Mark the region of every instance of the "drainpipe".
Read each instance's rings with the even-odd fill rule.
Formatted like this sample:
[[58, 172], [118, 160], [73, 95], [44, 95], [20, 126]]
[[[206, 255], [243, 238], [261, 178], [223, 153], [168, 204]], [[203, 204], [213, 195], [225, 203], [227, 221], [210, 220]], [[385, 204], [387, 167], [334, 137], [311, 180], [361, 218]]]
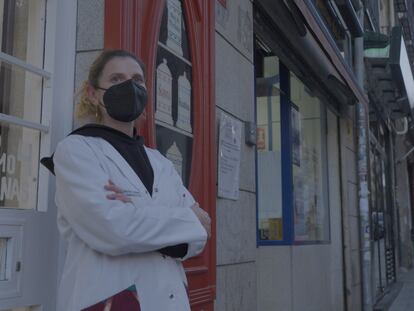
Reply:
[[[369, 191], [368, 188], [368, 155], [369, 145], [368, 141], [369, 131], [368, 114], [363, 104], [358, 102], [356, 106], [357, 131], [358, 135], [358, 186], [360, 233], [360, 254], [362, 278], [362, 294], [363, 310], [370, 311], [373, 309], [373, 303], [372, 284], [371, 280], [372, 276], [372, 271], [370, 225]], [[355, 74], [359, 85], [364, 89], [364, 41], [363, 37], [354, 38], [354, 64]], [[362, 26], [364, 22], [364, 10], [360, 9], [357, 13]]]

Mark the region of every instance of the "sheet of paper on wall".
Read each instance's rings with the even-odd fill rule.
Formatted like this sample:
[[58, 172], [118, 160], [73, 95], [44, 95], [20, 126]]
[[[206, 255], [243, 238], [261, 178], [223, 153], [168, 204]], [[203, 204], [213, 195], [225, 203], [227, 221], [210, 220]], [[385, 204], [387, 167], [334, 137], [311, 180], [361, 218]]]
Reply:
[[220, 118], [218, 158], [218, 196], [224, 198], [235, 200], [239, 199], [239, 180], [240, 168], [241, 146], [241, 139], [242, 123], [238, 120], [232, 117], [222, 113]]

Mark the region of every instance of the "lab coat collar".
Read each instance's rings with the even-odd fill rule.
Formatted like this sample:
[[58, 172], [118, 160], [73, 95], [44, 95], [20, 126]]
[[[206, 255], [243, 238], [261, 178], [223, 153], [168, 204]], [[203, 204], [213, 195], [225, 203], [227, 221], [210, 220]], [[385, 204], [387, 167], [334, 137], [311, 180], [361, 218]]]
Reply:
[[[134, 188], [133, 191], [137, 191], [143, 195], [147, 193], [148, 197], [150, 195], [147, 191], [143, 183], [135, 172], [118, 151], [109, 143], [101, 138], [100, 142], [101, 146], [101, 151], [102, 149], [104, 155], [115, 164], [120, 171], [129, 181]], [[156, 171], [157, 167], [149, 155], [149, 159], [153, 169], [154, 173], [154, 183], [155, 185], [157, 175]], [[133, 189], [123, 189], [129, 191]]]
[[[154, 195], [154, 188], [156, 188], [159, 183], [159, 176], [160, 176], [159, 172], [163, 171], [162, 170], [161, 162], [156, 160], [158, 159], [154, 156], [153, 157], [154, 151], [154, 150], [149, 148], [144, 145], [145, 152], [146, 152], [151, 165], [154, 173], [153, 187], [152, 192]], [[155, 153], [156, 151], [158, 155], [159, 154], [156, 150]]]

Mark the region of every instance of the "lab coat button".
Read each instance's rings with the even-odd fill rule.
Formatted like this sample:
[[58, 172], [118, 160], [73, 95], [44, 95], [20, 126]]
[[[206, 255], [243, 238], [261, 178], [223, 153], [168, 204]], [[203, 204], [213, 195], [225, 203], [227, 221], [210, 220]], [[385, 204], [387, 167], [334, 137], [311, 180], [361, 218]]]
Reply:
[[181, 196], [186, 197], [185, 193]]
[[172, 299], [174, 298], [174, 295], [172, 294], [170, 294], [169, 298]]
[[153, 191], [158, 192], [158, 188], [157, 187], [153, 189], [155, 190]]

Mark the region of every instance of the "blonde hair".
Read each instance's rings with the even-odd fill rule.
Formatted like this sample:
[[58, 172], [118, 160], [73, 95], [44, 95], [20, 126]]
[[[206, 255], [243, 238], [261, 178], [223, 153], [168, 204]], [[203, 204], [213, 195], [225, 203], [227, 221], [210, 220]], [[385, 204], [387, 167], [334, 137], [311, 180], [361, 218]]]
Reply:
[[102, 113], [101, 108], [97, 105], [93, 103], [88, 94], [88, 89], [89, 83], [86, 79], [82, 84], [80, 90], [75, 94], [78, 99], [76, 106], [75, 115], [76, 119], [81, 120], [86, 120], [99, 123], [102, 121]]
[[92, 64], [89, 70], [88, 79], [84, 81], [80, 89], [76, 94], [76, 98], [79, 98], [76, 105], [75, 116], [78, 119], [85, 119], [89, 121], [101, 123], [102, 119], [102, 108], [98, 105], [93, 103], [91, 99], [88, 94], [88, 87], [98, 88], [99, 84], [98, 81], [105, 66], [112, 58], [117, 57], [128, 57], [134, 59], [138, 63], [142, 70], [145, 77], [145, 66], [141, 59], [140, 59], [133, 54], [127, 51], [123, 50], [105, 50], [98, 56]]

